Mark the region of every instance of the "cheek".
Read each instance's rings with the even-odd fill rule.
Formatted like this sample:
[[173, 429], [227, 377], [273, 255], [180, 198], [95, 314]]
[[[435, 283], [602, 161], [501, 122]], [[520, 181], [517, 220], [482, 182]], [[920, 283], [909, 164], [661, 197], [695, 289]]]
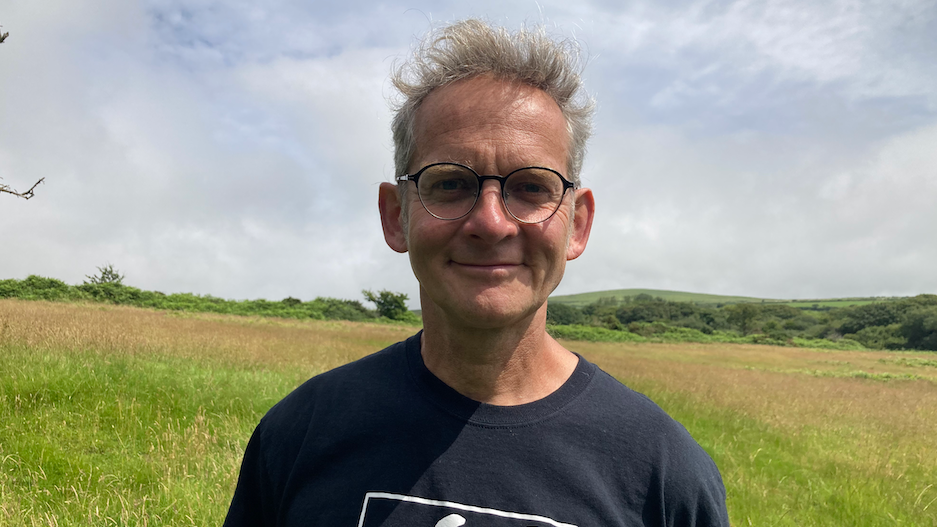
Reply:
[[[429, 260], [438, 258], [451, 235], [448, 231], [450, 226], [434, 218], [428, 216], [424, 211], [411, 208], [407, 231], [407, 237], [408, 247], [413, 265], [424, 265]], [[410, 207], [421, 207], [418, 203]]]
[[565, 217], [559, 217], [559, 212], [554, 222], [552, 218], [549, 224], [544, 226], [543, 230], [538, 235], [544, 258], [551, 261], [556, 260], [561, 260], [565, 261], [566, 252], [570, 242], [571, 236], [571, 230]]

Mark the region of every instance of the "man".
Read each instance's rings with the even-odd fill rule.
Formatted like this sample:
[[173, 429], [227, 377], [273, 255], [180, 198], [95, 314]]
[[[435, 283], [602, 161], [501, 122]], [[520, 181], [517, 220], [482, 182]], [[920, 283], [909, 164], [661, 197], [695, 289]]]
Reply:
[[410, 63], [399, 69], [393, 81], [406, 98], [393, 121], [398, 184], [383, 183], [378, 196], [385, 239], [393, 250], [408, 253], [420, 290], [424, 329], [414, 337], [361, 360], [313, 378], [274, 407], [262, 420], [248, 446], [226, 525], [488, 526], [728, 525], [722, 481], [713, 462], [682, 428], [648, 399], [633, 392], [550, 337], [545, 331], [547, 298], [561, 280], [566, 264], [584, 251], [594, 216], [593, 194], [578, 184], [592, 102], [578, 95], [580, 82], [571, 46], [553, 41], [537, 31], [505, 32], [473, 20], [456, 23], [427, 38]]

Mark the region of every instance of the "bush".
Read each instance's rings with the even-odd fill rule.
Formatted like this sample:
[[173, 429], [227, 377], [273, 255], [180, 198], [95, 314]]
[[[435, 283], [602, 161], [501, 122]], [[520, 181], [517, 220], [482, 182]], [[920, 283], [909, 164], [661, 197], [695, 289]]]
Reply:
[[909, 313], [906, 318], [905, 322], [900, 325], [900, 332], [907, 340], [907, 346], [914, 349], [937, 351], [937, 308], [920, 308]]
[[88, 298], [98, 301], [119, 304], [138, 305], [144, 296], [141, 290], [131, 287], [123, 285], [119, 282], [86, 282], [76, 287], [77, 290], [86, 294]]
[[629, 332], [612, 330], [606, 328], [580, 325], [548, 325], [547, 328], [548, 333], [555, 338], [559, 338], [571, 340], [580, 340], [598, 342], [642, 342], [647, 340], [642, 337]]
[[705, 334], [711, 334], [714, 332], [714, 328], [702, 320], [698, 313], [693, 315], [694, 316], [684, 318], [676, 321], [675, 326], [693, 329], [701, 332]]
[[[124, 278], [111, 268], [99, 268], [100, 274], [77, 286], [70, 286], [59, 280], [32, 275], [23, 280], [8, 279], [0, 281], [0, 298], [17, 298], [27, 300], [73, 301], [89, 301], [177, 311], [204, 312], [250, 316], [259, 316], [307, 319], [374, 320], [378, 313], [365, 307], [359, 301], [319, 298], [309, 302], [304, 302], [290, 296], [281, 301], [255, 300], [234, 301], [208, 295], [202, 296], [186, 293], [166, 294], [155, 291], [147, 291], [125, 285], [120, 281]], [[420, 317], [408, 311], [394, 319], [410, 323], [420, 323]]]
[[806, 313], [802, 313], [796, 317], [787, 319], [783, 322], [782, 327], [786, 330], [801, 332], [809, 330], [809, 329], [818, 325], [818, 318]]
[[648, 323], [636, 322], [628, 323], [627, 330], [630, 332], [643, 337], [648, 338], [667, 332], [669, 328], [667, 325], [660, 322]]
[[14, 297], [30, 300], [48, 300], [53, 301], [74, 299], [77, 296], [70, 286], [59, 280], [52, 278], [47, 278], [35, 275], [31, 275], [10, 288], [15, 292]]
[[900, 302], [881, 302], [851, 308], [847, 308], [846, 315], [842, 325], [842, 330], [844, 334], [856, 334], [864, 328], [876, 326], [888, 326], [900, 322], [900, 310], [903, 307]]
[[586, 318], [582, 310], [574, 306], [566, 304], [551, 302], [548, 301], [547, 312], [547, 323], [554, 325], [579, 325], [585, 323]]
[[908, 345], [908, 341], [901, 333], [901, 324], [893, 324], [886, 326], [874, 326], [866, 327], [853, 334], [848, 334], [844, 337], [860, 343], [867, 348], [872, 349], [903, 349]]
[[408, 295], [400, 293], [396, 293], [386, 290], [381, 290], [376, 296], [371, 290], [363, 290], [362, 292], [366, 299], [376, 305], [378, 314], [392, 320], [398, 320], [403, 319], [408, 310], [406, 303], [408, 299]]
[[727, 322], [733, 327], [739, 331], [742, 335], [746, 335], [755, 331], [760, 312], [758, 306], [747, 303], [729, 305], [724, 309], [727, 313]]
[[325, 319], [338, 319], [354, 321], [358, 321], [375, 318], [377, 313], [364, 307], [359, 301], [349, 300], [342, 300], [331, 298], [319, 297], [314, 300], [317, 310]]
[[11, 279], [0, 280], [0, 298], [15, 298], [20, 297], [21, 283], [19, 280]]

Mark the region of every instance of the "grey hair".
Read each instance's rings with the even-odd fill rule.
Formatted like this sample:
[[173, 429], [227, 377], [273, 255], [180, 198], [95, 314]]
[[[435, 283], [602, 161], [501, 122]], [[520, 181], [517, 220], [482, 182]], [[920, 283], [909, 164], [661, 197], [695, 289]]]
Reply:
[[391, 76], [391, 82], [404, 98], [396, 105], [392, 128], [395, 152], [394, 159], [397, 176], [406, 173], [415, 153], [414, 127], [416, 113], [424, 99], [435, 89], [457, 81], [485, 74], [493, 74], [496, 78], [523, 83], [542, 90], [555, 100], [566, 120], [570, 143], [565, 177], [578, 186], [587, 142], [592, 130], [593, 99], [584, 93], [580, 74], [583, 66], [578, 44], [570, 40], [555, 40], [549, 37], [543, 27], [521, 29], [512, 33], [503, 28], [494, 28], [482, 20], [466, 19], [430, 32], [415, 49], [411, 59], [396, 67]]

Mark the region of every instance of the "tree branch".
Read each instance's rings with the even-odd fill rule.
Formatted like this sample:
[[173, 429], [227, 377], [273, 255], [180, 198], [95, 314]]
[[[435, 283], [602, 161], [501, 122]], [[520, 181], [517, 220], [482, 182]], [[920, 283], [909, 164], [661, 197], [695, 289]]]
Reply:
[[37, 186], [43, 182], [45, 178], [44, 177], [39, 180], [30, 188], [26, 191], [22, 192], [19, 192], [4, 184], [0, 184], [0, 193], [9, 193], [16, 196], [23, 198], [27, 200], [34, 196], [34, 190]]

